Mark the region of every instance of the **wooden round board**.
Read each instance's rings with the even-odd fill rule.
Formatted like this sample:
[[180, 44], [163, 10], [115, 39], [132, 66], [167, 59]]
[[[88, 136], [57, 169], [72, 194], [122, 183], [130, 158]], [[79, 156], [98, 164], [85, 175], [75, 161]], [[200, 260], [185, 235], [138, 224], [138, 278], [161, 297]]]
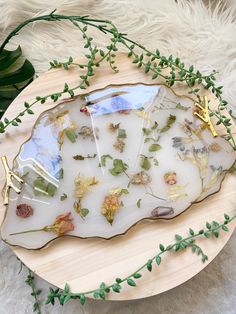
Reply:
[[[218, 220], [222, 222], [224, 213], [230, 213], [236, 208], [235, 201], [236, 177], [229, 173], [224, 181], [220, 192], [195, 205], [178, 217], [170, 221], [143, 221], [131, 229], [126, 235], [117, 237], [111, 240], [63, 238], [57, 240], [44, 249], [37, 251], [31, 251], [16, 247], [12, 248], [16, 255], [35, 273], [52, 284], [61, 288], [68, 282], [73, 292], [82, 292], [98, 288], [101, 281], [110, 284], [118, 277], [122, 278], [132, 273], [150, 258], [156, 254], [160, 243], [167, 244], [172, 242], [176, 233], [183, 235], [187, 234], [189, 227], [198, 230], [203, 227], [206, 221]], [[204, 265], [200, 259], [190, 251], [166, 254], [160, 267], [155, 267], [151, 273], [146, 270], [143, 277], [138, 280], [138, 286], [133, 288], [125, 285], [121, 294], [111, 292], [108, 296], [110, 300], [126, 300], [142, 298], [152, 296], [178, 286], [194, 276], [210, 263], [222, 249], [229, 239], [236, 226], [236, 222], [232, 222], [229, 233], [223, 233], [219, 239], [205, 240], [199, 240], [203, 249], [210, 259]], [[37, 96], [42, 96], [62, 90], [66, 81], [70, 87], [78, 85], [79, 79], [78, 70], [74, 68], [67, 71], [60, 69], [52, 70], [42, 75], [26, 88], [11, 105], [6, 114], [7, 118], [15, 117], [16, 113], [22, 110], [24, 101], [31, 102]], [[106, 65], [98, 69], [96, 75], [91, 82], [91, 85], [86, 92], [113, 84], [145, 82], [143, 83], [153, 83], [150, 76], [145, 74], [134, 66], [125, 56], [120, 54], [118, 64], [120, 71], [117, 75]], [[34, 123], [39, 114], [55, 105], [49, 102], [45, 104], [37, 104], [34, 108], [35, 115], [28, 115], [24, 117], [24, 122], [20, 128], [9, 127], [6, 134], [0, 135], [1, 155], [6, 155], [11, 167], [13, 158], [17, 155], [21, 144], [29, 138]], [[0, 171], [0, 189], [5, 184], [5, 174], [2, 165]], [[0, 223], [3, 219], [5, 209], [1, 201], [0, 208]], [[179, 94], [187, 94], [183, 89], [178, 87], [175, 91]], [[211, 107], [215, 101], [211, 98]]]

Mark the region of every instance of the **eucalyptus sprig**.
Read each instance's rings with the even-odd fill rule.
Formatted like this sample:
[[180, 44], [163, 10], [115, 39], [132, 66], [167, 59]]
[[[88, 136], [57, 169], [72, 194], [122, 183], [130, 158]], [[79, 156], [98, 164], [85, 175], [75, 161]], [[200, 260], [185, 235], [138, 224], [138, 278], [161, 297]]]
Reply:
[[158, 250], [156, 254], [152, 257], [144, 264], [131, 274], [123, 278], [116, 278], [113, 283], [108, 285], [103, 282], [100, 284], [99, 288], [89, 291], [76, 293], [72, 292], [68, 284], [66, 284], [64, 290], [50, 288], [50, 291], [46, 300], [46, 304], [50, 304], [54, 305], [57, 299], [61, 305], [66, 304], [69, 300], [74, 299], [78, 299], [82, 305], [85, 303], [87, 296], [92, 297], [96, 299], [101, 299], [105, 300], [110, 292], [120, 293], [122, 289], [122, 284], [126, 284], [134, 288], [137, 285], [136, 280], [142, 277], [141, 272], [147, 269], [150, 273], [154, 266], [159, 266], [162, 262], [162, 256], [166, 253], [171, 251], [176, 252], [187, 250], [186, 249], [191, 247], [192, 253], [196, 254], [201, 257], [203, 263], [207, 261], [208, 257], [203, 251], [200, 246], [196, 244], [196, 239], [200, 237], [204, 237], [208, 239], [212, 237], [218, 238], [221, 230], [228, 232], [229, 230], [227, 225], [231, 222], [236, 219], [236, 214], [230, 217], [230, 216], [224, 213], [224, 219], [223, 223], [221, 223], [216, 221], [206, 222], [205, 227], [196, 232], [191, 228], [190, 228], [186, 237], [176, 234], [175, 237], [175, 242], [168, 245], [159, 244]]
[[[113, 71], [117, 72], [119, 68], [115, 65], [116, 53], [120, 46], [126, 49], [127, 57], [132, 58], [132, 62], [140, 68], [144, 69], [145, 73], [151, 73], [153, 80], [162, 78], [169, 87], [173, 86], [177, 83], [183, 83], [187, 85], [189, 89], [189, 93], [194, 95], [199, 102], [201, 102], [200, 90], [199, 86], [204, 86], [205, 89], [209, 89], [219, 100], [218, 110], [211, 110], [211, 115], [217, 118], [217, 124], [221, 124], [225, 127], [227, 135], [226, 134], [225, 139], [230, 142], [236, 151], [236, 144], [232, 133], [231, 124], [231, 119], [221, 112], [226, 108], [228, 103], [222, 97], [222, 86], [217, 87], [215, 83], [217, 71], [213, 71], [208, 75], [204, 75], [199, 71], [194, 69], [194, 66], [187, 67], [179, 58], [175, 58], [171, 55], [167, 57], [163, 56], [158, 49], [154, 53], [142, 45], [128, 38], [126, 34], [121, 33], [118, 29], [111, 21], [100, 19], [94, 19], [87, 16], [62, 15], [56, 14], [54, 9], [50, 14], [36, 17], [27, 20], [18, 25], [6, 38], [0, 47], [0, 57], [4, 48], [11, 38], [18, 34], [22, 28], [31, 23], [39, 21], [68, 21], [78, 29], [81, 33], [85, 42], [84, 47], [88, 49], [88, 54], [85, 55], [87, 59], [87, 63], [83, 64], [74, 63], [71, 56], [66, 63], [55, 60], [50, 63], [51, 67], [62, 67], [67, 70], [72, 66], [77, 66], [85, 72], [80, 76], [81, 82], [76, 86], [70, 89], [66, 82], [64, 89], [55, 93], [45, 96], [38, 96], [31, 104], [25, 103], [25, 109], [12, 119], [5, 118], [0, 124], [0, 133], [4, 133], [7, 127], [11, 125], [17, 126], [22, 122], [21, 118], [26, 113], [33, 114], [32, 107], [39, 102], [43, 103], [49, 99], [56, 101], [67, 94], [73, 97], [76, 89], [85, 89], [89, 84], [90, 79], [94, 74], [95, 68], [100, 66], [101, 62], [107, 62]], [[93, 42], [93, 37], [88, 35], [88, 27], [94, 28], [103, 33], [108, 37], [109, 43], [104, 49], [98, 49]]]

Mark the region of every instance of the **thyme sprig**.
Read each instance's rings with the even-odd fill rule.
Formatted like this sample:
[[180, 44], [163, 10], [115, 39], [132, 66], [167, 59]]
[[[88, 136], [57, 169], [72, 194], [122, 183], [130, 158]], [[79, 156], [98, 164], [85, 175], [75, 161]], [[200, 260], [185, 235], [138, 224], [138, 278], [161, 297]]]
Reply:
[[110, 292], [114, 292], [119, 293], [122, 289], [122, 284], [127, 284], [132, 287], [135, 287], [137, 285], [136, 280], [142, 277], [141, 272], [147, 269], [150, 273], [155, 265], [159, 267], [162, 262], [162, 256], [166, 253], [171, 251], [176, 252], [182, 251], [188, 249], [186, 248], [191, 248], [193, 254], [200, 256], [203, 263], [207, 261], [208, 257], [203, 251], [200, 246], [196, 244], [196, 239], [200, 237], [204, 237], [208, 239], [212, 236], [218, 238], [221, 230], [225, 231], [225, 232], [229, 231], [227, 225], [235, 219], [236, 219], [236, 215], [230, 216], [224, 213], [224, 223], [213, 221], [211, 223], [207, 222], [206, 223], [205, 227], [196, 232], [191, 228], [190, 228], [186, 237], [176, 234], [175, 237], [175, 242], [168, 245], [159, 244], [158, 250], [157, 254], [152, 257], [144, 264], [131, 274], [123, 278], [116, 278], [112, 284], [106, 285], [103, 281], [100, 285], [98, 289], [77, 293], [72, 292], [68, 284], [66, 284], [64, 290], [50, 288], [50, 291], [46, 300], [46, 304], [50, 304], [54, 305], [57, 299], [61, 305], [63, 305], [72, 299], [78, 299], [83, 306], [88, 296], [93, 297], [96, 299], [101, 299], [105, 300]]
[[[108, 63], [113, 71], [117, 72], [118, 68], [115, 64], [116, 54], [119, 45], [126, 49], [127, 56], [131, 58], [133, 63], [139, 67], [144, 69], [145, 73], [152, 73], [152, 80], [163, 78], [167, 85], [171, 87], [177, 83], [186, 83], [189, 89], [189, 93], [194, 95], [199, 102], [201, 102], [200, 91], [199, 86], [203, 86], [211, 91], [219, 100], [218, 110], [211, 110], [211, 115], [217, 118], [217, 124], [221, 124], [225, 127], [227, 134], [224, 138], [230, 142], [236, 151], [236, 145], [231, 128], [231, 119], [221, 112], [226, 108], [228, 103], [222, 97], [222, 86], [216, 86], [215, 82], [217, 73], [214, 69], [209, 75], [204, 75], [199, 71], [194, 69], [194, 66], [187, 67], [179, 58], [175, 58], [171, 55], [167, 57], [161, 54], [158, 48], [154, 53], [142, 45], [127, 37], [127, 35], [120, 32], [116, 26], [110, 21], [101, 19], [94, 19], [87, 16], [62, 15], [56, 14], [54, 9], [50, 14], [36, 17], [27, 20], [18, 25], [6, 38], [0, 47], [0, 54], [11, 38], [18, 34], [22, 28], [31, 23], [39, 21], [67, 21], [73, 24], [81, 33], [85, 42], [84, 48], [88, 49], [88, 54], [85, 55], [87, 59], [87, 63], [83, 64], [74, 63], [72, 57], [69, 57], [68, 62], [60, 62], [55, 60], [50, 63], [51, 67], [62, 67], [67, 70], [72, 66], [77, 66], [85, 71], [80, 77], [81, 81], [77, 86], [71, 88], [65, 83], [64, 89], [58, 92], [45, 96], [38, 96], [31, 104], [25, 103], [25, 109], [14, 118], [10, 120], [6, 118], [0, 122], [0, 133], [4, 133], [7, 127], [11, 126], [17, 126], [22, 122], [20, 118], [26, 114], [33, 114], [32, 107], [38, 103], [43, 103], [50, 99], [56, 101], [67, 93], [73, 98], [75, 90], [80, 89], [85, 89], [89, 84], [90, 78], [95, 75], [94, 70], [104, 61]], [[106, 35], [109, 35], [109, 44], [103, 49], [98, 49], [93, 42], [93, 37], [88, 35], [88, 26], [96, 29]]]

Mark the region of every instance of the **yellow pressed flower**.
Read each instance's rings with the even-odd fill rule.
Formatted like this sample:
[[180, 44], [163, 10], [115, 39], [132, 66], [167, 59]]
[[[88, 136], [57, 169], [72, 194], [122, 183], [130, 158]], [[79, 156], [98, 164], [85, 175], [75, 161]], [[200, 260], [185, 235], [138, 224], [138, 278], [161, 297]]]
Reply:
[[75, 180], [75, 197], [80, 200], [81, 200], [89, 189], [90, 186], [97, 184], [98, 181], [97, 181], [95, 177], [84, 177], [79, 175]]

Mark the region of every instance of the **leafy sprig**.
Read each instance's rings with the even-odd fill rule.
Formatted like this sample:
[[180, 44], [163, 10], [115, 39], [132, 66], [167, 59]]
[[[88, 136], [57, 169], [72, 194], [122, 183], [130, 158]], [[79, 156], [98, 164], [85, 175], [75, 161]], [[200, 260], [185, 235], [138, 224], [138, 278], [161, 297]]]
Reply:
[[68, 284], [66, 284], [64, 290], [56, 289], [55, 290], [51, 288], [47, 298], [46, 304], [50, 304], [54, 305], [57, 299], [61, 305], [63, 305], [72, 299], [78, 299], [82, 305], [85, 303], [87, 297], [93, 297], [96, 299], [101, 299], [105, 300], [107, 296], [110, 292], [120, 293], [122, 289], [122, 285], [126, 284], [134, 288], [137, 284], [137, 279], [141, 278], [142, 276], [141, 272], [145, 270], [145, 269], [151, 272], [154, 266], [160, 266], [163, 260], [163, 255], [171, 251], [173, 252], [177, 252], [186, 250], [187, 248], [191, 248], [192, 252], [198, 256], [200, 256], [203, 263], [207, 261], [208, 257], [203, 251], [200, 246], [196, 244], [196, 240], [200, 237], [204, 237], [208, 239], [212, 237], [218, 238], [220, 234], [220, 231], [228, 232], [229, 230], [227, 225], [235, 219], [236, 219], [236, 215], [231, 217], [224, 213], [224, 222], [222, 223], [214, 221], [210, 223], [206, 221], [206, 226], [198, 231], [194, 231], [191, 227], [186, 238], [178, 234], [175, 235], [175, 242], [168, 245], [159, 244], [158, 248], [158, 252], [152, 257], [144, 264], [131, 274], [123, 278], [116, 278], [112, 284], [106, 285], [103, 281], [97, 289], [84, 292], [76, 293], [72, 292]]
[[36, 287], [33, 274], [32, 274], [31, 270], [28, 269], [28, 275], [26, 281], [25, 281], [31, 288], [32, 289], [31, 296], [33, 296], [35, 301], [33, 305], [33, 312], [37, 312], [37, 314], [41, 314], [41, 303], [38, 298], [42, 291]]
[[[65, 20], [73, 24], [81, 33], [85, 42], [84, 48], [88, 49], [88, 54], [85, 55], [87, 59], [87, 63], [83, 64], [74, 63], [71, 56], [66, 63], [55, 60], [50, 63], [52, 67], [62, 67], [67, 70], [72, 66], [76, 66], [85, 71], [80, 77], [81, 81], [76, 87], [70, 88], [66, 82], [63, 90], [46, 96], [38, 96], [31, 104], [25, 103], [25, 109], [14, 118], [10, 120], [6, 118], [0, 123], [0, 133], [4, 133], [7, 127], [11, 126], [18, 126], [21, 122], [21, 118], [26, 113], [33, 114], [32, 107], [39, 102], [43, 103], [50, 99], [56, 101], [67, 94], [73, 97], [76, 89], [85, 89], [89, 84], [90, 78], [95, 75], [94, 71], [103, 61], [107, 62], [116, 73], [118, 69], [115, 64], [116, 54], [118, 50], [118, 45], [125, 47], [128, 57], [132, 58], [132, 62], [140, 68], [144, 69], [145, 73], [151, 73], [153, 81], [160, 78], [163, 79], [168, 86], [173, 86], [177, 83], [186, 83], [189, 89], [189, 93], [194, 95], [199, 102], [201, 102], [200, 91], [200, 86], [204, 86], [204, 88], [209, 90], [218, 98], [219, 102], [217, 110], [211, 110], [211, 115], [217, 118], [217, 124], [221, 124], [225, 127], [227, 135], [226, 134], [225, 139], [230, 142], [236, 151], [236, 144], [232, 134], [231, 123], [231, 119], [222, 112], [227, 106], [228, 103], [222, 97], [222, 86], [216, 86], [215, 82], [217, 73], [214, 69], [209, 75], [204, 75], [199, 71], [194, 69], [194, 66], [186, 66], [179, 58], [175, 58], [171, 55], [167, 57], [162, 55], [158, 49], [154, 52], [127, 37], [126, 34], [121, 33], [111, 21], [100, 19], [94, 19], [87, 16], [71, 16], [56, 14], [54, 9], [50, 14], [36, 17], [25, 21], [18, 25], [6, 38], [0, 47], [0, 56], [9, 40], [18, 33], [22, 28], [31, 23], [38, 21], [60, 21]], [[109, 44], [103, 49], [98, 49], [93, 42], [93, 38], [88, 35], [88, 26], [96, 29], [106, 35], [109, 35]]]

